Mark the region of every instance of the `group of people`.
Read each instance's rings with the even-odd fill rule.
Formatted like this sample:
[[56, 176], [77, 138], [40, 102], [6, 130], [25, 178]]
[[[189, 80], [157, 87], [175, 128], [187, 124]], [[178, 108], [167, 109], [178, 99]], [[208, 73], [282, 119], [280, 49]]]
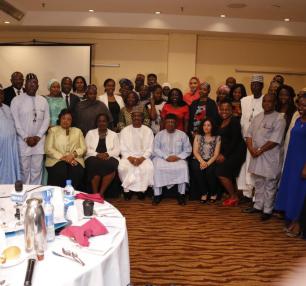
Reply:
[[144, 199], [147, 188], [152, 186], [154, 194], [152, 202], [155, 206], [161, 202], [163, 188], [178, 187], [178, 204], [186, 204], [186, 189], [203, 204], [214, 203], [226, 192], [227, 196], [221, 204], [225, 206], [235, 206], [242, 202], [252, 203], [252, 207], [243, 210], [248, 213], [260, 213], [262, 221], [270, 219], [274, 209], [287, 220], [286, 234], [293, 236], [301, 233], [306, 221], [306, 150], [306, 91], [301, 91], [297, 96], [291, 86], [285, 84], [282, 75], [276, 75], [270, 83], [267, 93], [263, 94], [264, 80], [263, 75], [252, 75], [250, 84], [252, 95], [247, 96], [244, 85], [236, 82], [235, 78], [229, 77], [217, 90], [216, 101], [209, 97], [211, 89], [209, 82], [202, 82], [196, 77], [192, 77], [189, 82], [190, 90], [185, 93], [167, 83], [160, 85], [155, 74], [147, 74], [147, 85], [145, 75], [138, 73], [134, 83], [126, 78], [119, 81], [119, 94], [115, 94], [116, 82], [112, 79], [106, 79], [103, 85], [105, 93], [98, 96], [97, 87], [92, 84], [87, 85], [85, 78], [79, 75], [73, 80], [66, 76], [60, 81], [52, 78], [48, 84], [49, 95], [37, 96], [38, 77], [31, 73], [24, 78], [22, 73], [16, 72], [11, 75], [11, 85], [5, 89], [0, 88], [0, 131], [1, 157], [0, 164], [2, 172], [0, 183], [12, 183], [21, 178], [24, 183], [38, 185], [44, 180], [47, 184], [64, 187], [66, 179], [71, 179], [75, 188], [83, 190], [88, 187], [89, 191], [103, 195], [118, 173], [122, 185], [124, 198], [129, 201], [135, 192], [139, 199]]

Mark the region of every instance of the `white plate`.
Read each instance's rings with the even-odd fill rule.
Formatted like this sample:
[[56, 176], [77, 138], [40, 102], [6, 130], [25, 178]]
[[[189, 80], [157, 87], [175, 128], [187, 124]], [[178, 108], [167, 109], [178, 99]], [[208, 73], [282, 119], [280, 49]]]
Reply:
[[[12, 267], [21, 263], [27, 258], [27, 253], [24, 251], [18, 246], [21, 250], [20, 256], [16, 259], [8, 260], [3, 264], [0, 264], [0, 268], [7, 268]], [[9, 247], [8, 245], [7, 247]]]

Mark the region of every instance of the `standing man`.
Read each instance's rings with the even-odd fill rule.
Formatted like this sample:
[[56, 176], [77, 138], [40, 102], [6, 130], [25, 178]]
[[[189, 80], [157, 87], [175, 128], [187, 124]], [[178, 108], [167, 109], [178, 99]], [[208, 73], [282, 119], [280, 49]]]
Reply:
[[9, 106], [10, 106], [11, 102], [15, 96], [23, 94], [24, 90], [23, 92], [24, 77], [22, 73], [17, 71], [18, 72], [14, 72], [11, 76], [11, 81], [12, 85], [4, 89], [4, 101], [3, 103]]
[[49, 111], [49, 107], [46, 99], [41, 96], [35, 96], [38, 89], [38, 80], [36, 74], [31, 73], [26, 76], [25, 93], [18, 96], [13, 99], [11, 105], [11, 110], [17, 131], [21, 165], [21, 176], [24, 184], [40, 185], [42, 179], [43, 159], [45, 138], [45, 134], [48, 128], [50, 120]]
[[72, 79], [69, 77], [64, 77], [61, 82], [62, 97], [63, 97], [66, 103], [67, 108], [69, 109], [74, 113], [76, 105], [80, 100], [80, 98], [72, 93], [71, 94], [72, 86]]
[[[254, 74], [251, 78], [251, 90], [253, 94], [249, 96], [242, 98], [241, 103], [241, 108], [242, 112], [241, 121], [242, 135], [246, 139], [247, 131], [255, 116], [263, 111], [262, 104], [262, 99], [263, 97], [262, 92], [264, 85], [264, 81], [263, 76], [258, 74]], [[242, 166], [239, 176], [237, 179], [237, 186], [239, 190], [242, 190], [243, 194], [243, 200], [246, 202], [251, 202], [253, 195], [254, 181], [251, 175], [248, 171], [249, 164], [251, 157], [250, 151], [247, 151], [246, 161]]]
[[255, 202], [253, 208], [246, 209], [245, 212], [252, 213], [262, 212], [262, 220], [266, 220], [270, 218], [272, 214], [275, 196], [277, 189], [277, 184], [281, 170], [282, 165], [281, 146], [283, 141], [286, 122], [283, 115], [275, 111], [276, 97], [272, 94], [266, 94], [263, 99], [263, 112], [257, 115], [252, 122], [248, 130], [246, 140], [248, 149], [252, 157], [251, 158], [248, 171], [254, 175], [255, 189]]
[[157, 79], [157, 75], [153, 73], [151, 73], [147, 75], [147, 86], [148, 84], [150, 94], [152, 94], [154, 87], [154, 86], [158, 84]]
[[170, 188], [174, 185], [178, 185], [178, 202], [181, 206], [185, 204], [185, 196], [186, 184], [189, 183], [189, 178], [188, 165], [186, 159], [191, 154], [192, 148], [188, 137], [185, 132], [176, 129], [177, 117], [173, 114], [168, 114], [165, 118], [165, 130], [158, 132], [154, 140], [154, 157], [153, 161], [154, 167], [154, 193], [153, 204], [160, 204], [162, 192], [162, 187]]
[[149, 186], [153, 186], [153, 176], [154, 170], [152, 161], [150, 159], [153, 149], [153, 144], [154, 136], [152, 130], [143, 124], [143, 106], [140, 105], [133, 108], [132, 113], [132, 124], [123, 129], [120, 134], [120, 149], [122, 157], [119, 164], [118, 171], [124, 190], [124, 196], [125, 200], [130, 200], [132, 195], [131, 191], [136, 192], [139, 199], [145, 199], [145, 192]]
[[145, 75], [141, 74], [137, 74], [136, 76], [135, 83], [135, 91], [139, 96], [140, 88], [144, 85], [145, 81]]

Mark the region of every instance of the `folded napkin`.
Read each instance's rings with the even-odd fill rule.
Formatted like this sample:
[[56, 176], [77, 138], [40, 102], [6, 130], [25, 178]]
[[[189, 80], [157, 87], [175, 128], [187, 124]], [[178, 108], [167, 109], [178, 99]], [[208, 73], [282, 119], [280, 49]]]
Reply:
[[108, 231], [104, 225], [98, 220], [95, 218], [93, 218], [81, 226], [70, 226], [62, 230], [59, 234], [72, 238], [82, 246], [89, 246], [89, 238], [95, 236], [102, 235], [108, 233]]
[[97, 193], [98, 194], [90, 194], [82, 193], [78, 193], [75, 197], [75, 199], [88, 200], [100, 203], [103, 203], [105, 198], [101, 197], [101, 195]]

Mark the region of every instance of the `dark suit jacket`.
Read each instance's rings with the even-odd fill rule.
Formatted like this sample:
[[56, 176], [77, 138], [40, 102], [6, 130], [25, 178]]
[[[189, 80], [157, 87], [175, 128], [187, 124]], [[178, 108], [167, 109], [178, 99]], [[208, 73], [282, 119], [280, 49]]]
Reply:
[[9, 106], [10, 106], [12, 99], [16, 96], [13, 86], [10, 86], [4, 89], [4, 101], [3, 103]]
[[70, 104], [69, 108], [74, 114], [75, 110], [77, 104], [80, 100], [81, 99], [77, 96], [71, 93], [70, 96]]

